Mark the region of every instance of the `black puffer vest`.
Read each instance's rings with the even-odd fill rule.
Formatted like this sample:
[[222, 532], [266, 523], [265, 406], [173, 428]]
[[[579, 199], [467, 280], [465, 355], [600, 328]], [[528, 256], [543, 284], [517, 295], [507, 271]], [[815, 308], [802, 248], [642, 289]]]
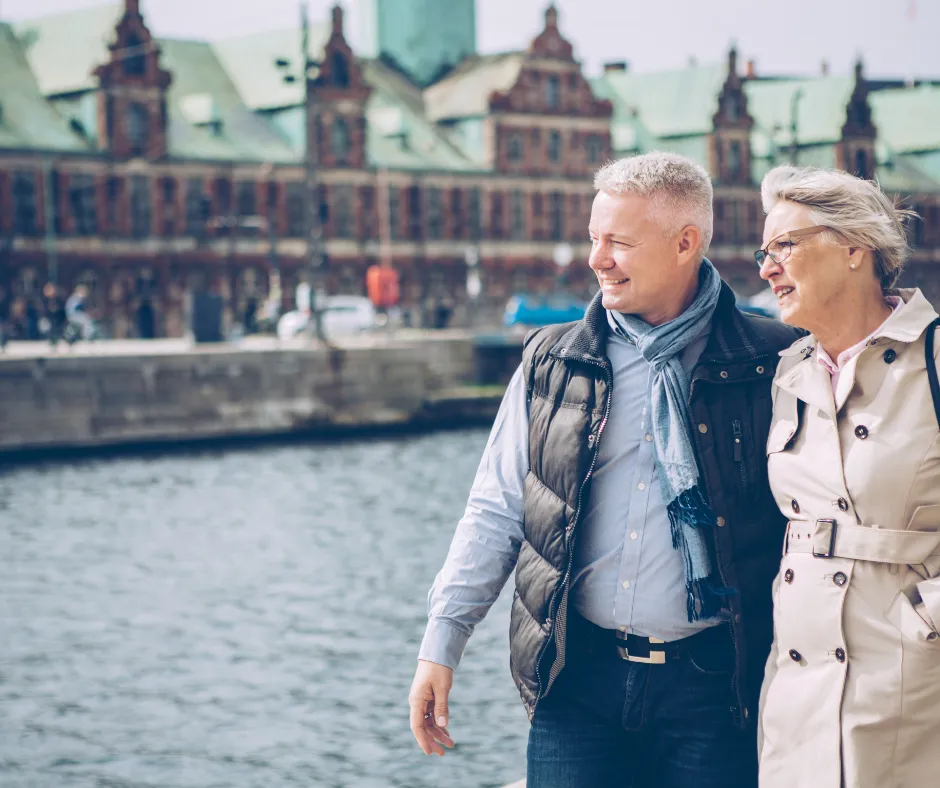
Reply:
[[[608, 329], [607, 316], [597, 296], [580, 322], [538, 329], [526, 338], [522, 357], [529, 409], [529, 472], [525, 483], [524, 539], [518, 559], [510, 631], [511, 671], [530, 718], [564, 667], [570, 573], [580, 516], [611, 404], [612, 370], [605, 353]], [[714, 536], [719, 567], [725, 585], [739, 592], [730, 598], [729, 620], [737, 651], [735, 720], [742, 726], [752, 715], [772, 637], [771, 584], [778, 567], [785, 522], [774, 504], [767, 482], [765, 446], [771, 415], [770, 387], [780, 352], [799, 337], [799, 332], [768, 319], [739, 311], [732, 290], [723, 284], [706, 347], [693, 373], [690, 402], [699, 463], [708, 500], [719, 521]]]

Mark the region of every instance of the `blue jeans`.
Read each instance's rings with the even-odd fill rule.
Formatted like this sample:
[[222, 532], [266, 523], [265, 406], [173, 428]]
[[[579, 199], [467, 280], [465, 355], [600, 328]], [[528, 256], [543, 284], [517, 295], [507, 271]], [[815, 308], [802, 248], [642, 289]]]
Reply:
[[753, 725], [742, 732], [733, 722], [732, 707], [736, 705], [732, 683], [734, 652], [729, 630], [723, 625], [689, 640], [676, 656], [659, 665], [625, 661], [620, 657], [610, 634], [589, 625], [572, 612], [570, 616], [565, 666], [548, 695], [539, 702], [530, 728], [527, 759], [527, 788], [757, 788], [756, 732]]

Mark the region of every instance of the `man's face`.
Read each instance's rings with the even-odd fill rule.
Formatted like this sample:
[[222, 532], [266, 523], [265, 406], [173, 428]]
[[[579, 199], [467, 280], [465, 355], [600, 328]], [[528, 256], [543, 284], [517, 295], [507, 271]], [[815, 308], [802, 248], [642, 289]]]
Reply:
[[688, 274], [687, 266], [680, 266], [678, 240], [665, 237], [661, 225], [652, 214], [649, 198], [635, 195], [613, 195], [599, 191], [593, 203], [590, 227], [592, 246], [589, 264], [599, 280], [603, 305], [606, 309], [639, 316], [651, 324], [659, 324], [672, 308]]

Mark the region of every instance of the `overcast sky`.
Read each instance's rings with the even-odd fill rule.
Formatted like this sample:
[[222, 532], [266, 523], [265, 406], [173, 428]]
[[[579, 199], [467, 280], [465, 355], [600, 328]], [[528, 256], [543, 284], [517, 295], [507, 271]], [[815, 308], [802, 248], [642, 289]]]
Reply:
[[[561, 0], [557, 1], [562, 31], [574, 44], [577, 57], [596, 73], [604, 61], [627, 60], [637, 72], [683, 67], [693, 57], [705, 63], [723, 58], [731, 41], [738, 42], [741, 62], [754, 58], [759, 73], [815, 74], [826, 59], [833, 73], [848, 73], [855, 59], [862, 54], [869, 76], [940, 78], [940, 0]], [[298, 0], [140, 0], [144, 16], [157, 36], [211, 39], [295, 25], [299, 17]], [[541, 28], [546, 0], [477, 0], [478, 46], [484, 52], [523, 48]], [[0, 0], [0, 20], [13, 21], [88, 6], [90, 0]], [[345, 0], [351, 42], [355, 44], [359, 34], [358, 9], [370, 0]], [[325, 19], [333, 0], [310, 0], [311, 17]]]

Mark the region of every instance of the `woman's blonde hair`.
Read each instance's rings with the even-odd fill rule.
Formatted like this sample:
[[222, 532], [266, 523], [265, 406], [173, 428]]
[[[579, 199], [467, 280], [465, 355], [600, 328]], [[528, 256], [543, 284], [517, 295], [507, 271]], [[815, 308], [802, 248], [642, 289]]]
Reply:
[[874, 182], [862, 179], [837, 170], [807, 167], [779, 166], [769, 171], [762, 180], [761, 193], [764, 212], [768, 214], [779, 201], [789, 201], [808, 206], [813, 223], [830, 227], [836, 235], [828, 232], [821, 237], [831, 243], [841, 243], [871, 250], [874, 257], [875, 271], [885, 291], [894, 286], [910, 253], [904, 221], [918, 218], [916, 213], [896, 206]]

